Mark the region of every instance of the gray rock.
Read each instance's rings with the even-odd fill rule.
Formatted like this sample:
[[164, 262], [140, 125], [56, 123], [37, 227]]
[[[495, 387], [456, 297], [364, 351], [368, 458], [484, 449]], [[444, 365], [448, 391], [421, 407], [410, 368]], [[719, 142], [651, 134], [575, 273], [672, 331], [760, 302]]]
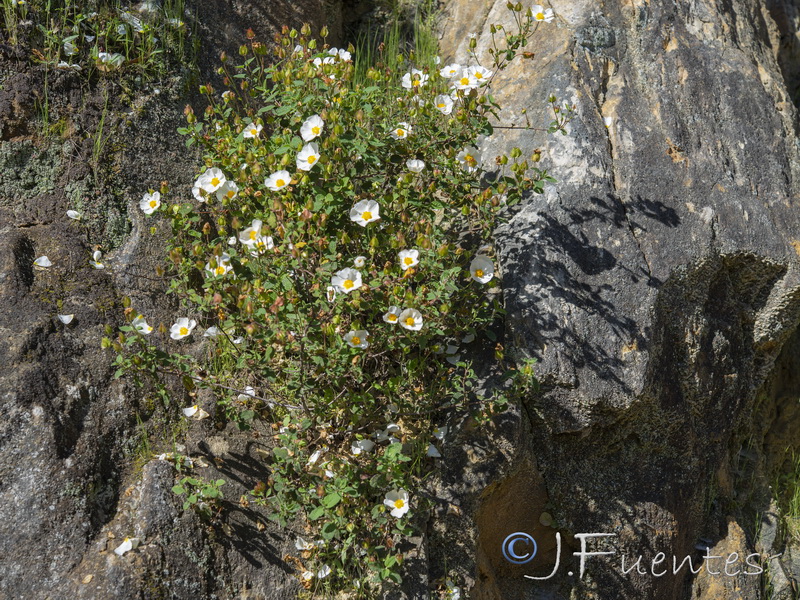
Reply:
[[[750, 440], [761, 467], [780, 458], [771, 443], [780, 419], [758, 420], [786, 395], [797, 403], [800, 387], [784, 373], [799, 370], [800, 302], [798, 251], [800, 171], [793, 83], [783, 76], [797, 56], [788, 56], [780, 32], [796, 31], [796, 20], [777, 26], [775, 10], [793, 11], [787, 3], [692, 0], [680, 3], [653, 1], [622, 3], [571, 2], [553, 6], [560, 17], [552, 24], [541, 24], [534, 43], [535, 60], [519, 61], [494, 81], [504, 123], [519, 122], [524, 107], [538, 128], [548, 125], [544, 102], [551, 92], [577, 108], [568, 136], [547, 137], [537, 131], [503, 130], [483, 143], [488, 169], [494, 156], [517, 144], [527, 153], [544, 148], [542, 166], [560, 181], [543, 195], [530, 198], [496, 234], [508, 312], [506, 346], [537, 359], [542, 392], [527, 399], [520, 414], [508, 413], [520, 437], [516, 452], [498, 466], [492, 486], [464, 490], [462, 503], [473, 507], [455, 527], [475, 533], [480, 554], [467, 566], [457, 549], [445, 550], [443, 560], [476, 573], [473, 598], [527, 597], [539, 592], [584, 598], [679, 599], [692, 597], [686, 572], [661, 579], [620, 575], [620, 555], [699, 557], [695, 541], [704, 535], [716, 543], [726, 537], [726, 517], [733, 513], [743, 528], [756, 521], [750, 515], [769, 509], [769, 491], [763, 473], [747, 482], [731, 471], [739, 450]], [[571, 549], [559, 575], [543, 583], [526, 581], [501, 557], [499, 541], [519, 528], [519, 511], [536, 513], [548, 507]], [[479, 57], [489, 45], [488, 25], [502, 19], [506, 2], [494, 2], [483, 11], [471, 2], [448, 1], [443, 28], [443, 58], [466, 61], [466, 32], [477, 31]], [[615, 532], [614, 556], [590, 559], [584, 580], [566, 575], [576, 532]], [[532, 489], [515, 503], [501, 503], [503, 485], [514, 485], [520, 464], [536, 465], [527, 477]], [[800, 445], [800, 420], [790, 420], [782, 437]], [[487, 505], [494, 507], [490, 528], [472, 525]], [[473, 470], [468, 464], [445, 480], [446, 487]], [[733, 587], [716, 595], [695, 597], [735, 598]], [[539, 532], [535, 519], [522, 531]], [[524, 506], [529, 497], [539, 498], [530, 509]]]

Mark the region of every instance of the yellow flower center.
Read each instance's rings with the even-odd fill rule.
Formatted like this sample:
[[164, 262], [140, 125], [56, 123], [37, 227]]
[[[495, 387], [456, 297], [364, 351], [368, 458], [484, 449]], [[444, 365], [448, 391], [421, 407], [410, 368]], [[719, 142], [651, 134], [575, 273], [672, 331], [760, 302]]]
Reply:
[[416, 87], [421, 85], [421, 81], [419, 79], [415, 79], [414, 81], [413, 79], [412, 85]]
[[398, 318], [398, 316], [394, 314], [389, 314], [387, 318], [389, 322], [396, 322]]
[[342, 287], [343, 287], [347, 290], [348, 290], [354, 287], [354, 285], [355, 285], [353, 281], [349, 279], [348, 279], [343, 282]]
[[277, 187], [284, 187], [286, 184], [285, 180], [283, 179], [277, 179], [275, 183]]
[[189, 331], [188, 328], [184, 327], [180, 327], [179, 331], [180, 335], [184, 336], [188, 335]]
[[221, 275], [225, 273], [225, 267], [224, 267], [220, 265], [216, 269], [216, 273], [217, 275]]
[[461, 85], [469, 85], [469, 78], [467, 77], [462, 77], [460, 81]]
[[483, 277], [484, 275], [484, 271], [481, 269], [476, 269], [475, 272], [475, 276], [479, 278]]
[[394, 505], [396, 509], [402, 509], [405, 505], [404, 501], [402, 499], [398, 499], [394, 501]]
[[250, 131], [251, 135], [255, 136], [255, 135], [259, 134], [258, 133], [257, 129], [253, 128]]
[[362, 219], [366, 221], [367, 221], [371, 220], [373, 216], [371, 212], [370, 211], [366, 211], [362, 213]]
[[215, 177], [211, 179], [211, 184], [216, 187], [216, 186], [220, 185], [220, 179], [216, 177]]
[[359, 337], [355, 336], [354, 335], [351, 339], [351, 343], [354, 345], [359, 345], [361, 344], [361, 340]]
[[413, 264], [413, 259], [409, 256], [408, 256], [404, 258], [404, 262], [406, 265], [410, 265]]
[[476, 72], [474, 75], [475, 78], [478, 79], [482, 79], [483, 75], [479, 72]]
[[257, 232], [254, 230], [249, 233], [249, 237], [251, 240], [255, 240], [257, 236]]
[[311, 130], [314, 135], [319, 135], [320, 133], [320, 127], [316, 126], [312, 126]]
[[415, 323], [415, 319], [412, 317], [408, 317], [405, 321], [407, 326], [413, 326]]
[[402, 129], [397, 129], [396, 131], [396, 135], [399, 137], [403, 137], [405, 135], [405, 131]]
[[474, 157], [470, 154], [466, 154], [465, 157], [465, 162], [471, 163], [475, 161]]
[[157, 204], [158, 203], [154, 200], [152, 200], [149, 202], [149, 206], [152, 208], [155, 208]]
[[444, 103], [438, 103], [437, 106], [437, 108], [443, 108], [447, 105]]
[[235, 196], [235, 192], [233, 190], [229, 190], [226, 195], [229, 199], [231, 199]]
[[307, 159], [308, 164], [312, 164], [316, 161], [316, 157], [314, 155], [310, 155]]
[[545, 19], [545, 17], [544, 13], [540, 12], [535, 15], [536, 20], [538, 20], [540, 21]]

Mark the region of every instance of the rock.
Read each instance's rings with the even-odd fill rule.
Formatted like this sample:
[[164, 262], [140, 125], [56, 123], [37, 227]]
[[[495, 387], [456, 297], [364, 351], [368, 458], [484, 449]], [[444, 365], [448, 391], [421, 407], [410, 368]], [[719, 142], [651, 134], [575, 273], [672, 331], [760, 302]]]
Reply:
[[[785, 37], [797, 15], [786, 3], [733, 1], [724, 9], [707, 0], [676, 3], [654, 0], [600, 4], [581, 1], [554, 5], [558, 18], [540, 26], [534, 41], [535, 59], [518, 59], [494, 82], [503, 124], [524, 123], [523, 108], [537, 127], [547, 127], [546, 98], [552, 93], [577, 108], [568, 136], [548, 137], [536, 130], [499, 130], [482, 144], [488, 169], [495, 155], [517, 144], [525, 154], [543, 148], [542, 166], [560, 181], [530, 199], [496, 233], [508, 313], [506, 347], [536, 359], [542, 392], [526, 400], [523, 412], [509, 414], [520, 440], [515, 452], [497, 466], [492, 490], [515, 485], [519, 464], [537, 465], [528, 485], [540, 483], [566, 544], [579, 532], [614, 532], [613, 556], [590, 558], [583, 580], [566, 574], [578, 571], [571, 555], [553, 580], [523, 583], [518, 577], [487, 576], [481, 552], [468, 567], [460, 549], [443, 550], [442, 560], [478, 574], [472, 593], [475, 598], [521, 597], [522, 592], [550, 597], [678, 600], [691, 597], [688, 571], [662, 578], [620, 575], [620, 556], [698, 556], [697, 538], [726, 539], [726, 530], [749, 526], [751, 514], [768, 509], [770, 491], [763, 475], [754, 478], [756, 491], [733, 471], [739, 450], [750, 440], [761, 465], [780, 460], [771, 441], [779, 438], [800, 447], [800, 421], [793, 417], [781, 424], [770, 407], [800, 396], [799, 384], [783, 374], [799, 370], [800, 306], [799, 250], [800, 153], [793, 83], [785, 79], [786, 64], [796, 64]], [[476, 3], [452, 0], [444, 5], [442, 58], [467, 62], [467, 33], [476, 32], [478, 57], [485, 57], [490, 43], [489, 23], [508, 22], [505, 2]], [[498, 540], [515, 531], [539, 532], [537, 520], [522, 528], [514, 511], [502, 511], [487, 530], [473, 525], [495, 496], [479, 487], [462, 491], [461, 504], [470, 508], [454, 526], [475, 535], [478, 549], [488, 547], [499, 562]], [[743, 504], [732, 525], [721, 507], [737, 498]], [[717, 587], [720, 599], [741, 597], [727, 582]], [[738, 535], [735, 546], [754, 551], [746, 536]], [[774, 415], [760, 423], [754, 411]]]

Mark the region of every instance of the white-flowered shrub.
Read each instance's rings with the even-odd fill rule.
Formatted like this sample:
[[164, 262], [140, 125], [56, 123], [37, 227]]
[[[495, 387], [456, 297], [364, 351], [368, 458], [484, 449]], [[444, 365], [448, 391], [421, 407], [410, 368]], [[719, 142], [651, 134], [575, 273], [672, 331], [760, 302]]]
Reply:
[[[171, 329], [161, 326], [159, 342], [144, 317], [132, 309], [118, 343], [120, 372], [131, 369], [182, 374], [186, 388], [209, 387], [218, 395], [215, 420], [235, 419], [245, 428], [254, 418], [272, 422], [274, 434], [269, 478], [252, 489], [251, 500], [268, 507], [279, 524], [300, 518], [308, 531], [296, 558], [303, 585], [355, 590], [362, 596], [378, 596], [381, 581], [397, 579], [402, 557], [396, 545], [422, 522], [428, 505], [418, 485], [435, 460], [446, 460], [443, 421], [452, 409], [487, 410], [471, 393], [475, 376], [462, 345], [483, 339], [501, 360], [503, 352], [489, 326], [501, 316], [500, 276], [491, 237], [498, 220], [528, 192], [542, 192], [550, 177], [516, 149], [486, 165], [477, 148], [498, 108], [489, 90], [492, 79], [526, 46], [536, 22], [532, 15], [513, 10], [518, 32], [501, 34], [491, 64], [417, 64], [407, 58], [405, 72], [393, 73], [380, 63], [356, 79], [351, 49], [330, 49], [310, 38], [309, 27], [279, 35], [274, 66], [267, 66], [266, 47], [252, 40], [240, 49], [242, 64], [232, 68], [224, 56], [221, 72], [232, 89], [221, 93], [203, 85], [209, 105], [200, 118], [187, 108], [187, 143], [202, 146], [206, 159], [191, 190], [152, 192], [142, 200], [142, 211], [171, 218], [174, 236], [170, 247], [171, 291], [183, 304]], [[177, 350], [205, 338], [209, 361], [163, 352], [162, 347]], [[205, 418], [210, 414], [197, 405], [182, 410], [187, 419]], [[563, 108], [549, 129], [563, 132], [567, 119]], [[140, 346], [134, 362], [123, 348]]]

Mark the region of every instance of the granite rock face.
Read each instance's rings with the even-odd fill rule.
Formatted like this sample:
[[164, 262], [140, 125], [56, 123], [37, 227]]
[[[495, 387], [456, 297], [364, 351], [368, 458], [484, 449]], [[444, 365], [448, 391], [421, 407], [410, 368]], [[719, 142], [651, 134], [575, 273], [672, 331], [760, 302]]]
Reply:
[[[748, 553], [780, 554], [782, 547], [756, 548], [754, 522], [769, 509], [768, 473], [782, 464], [786, 449], [800, 446], [800, 421], [792, 410], [800, 398], [799, 379], [785, 375], [800, 368], [798, 346], [800, 315], [800, 149], [797, 106], [797, 3], [694, 0], [679, 3], [657, 0], [586, 2], [553, 3], [557, 20], [539, 27], [534, 43], [535, 58], [515, 62], [495, 83], [503, 124], [524, 124], [523, 108], [537, 127], [546, 126], [545, 101], [551, 92], [577, 108], [568, 136], [549, 137], [531, 130], [499, 130], [482, 145], [488, 170], [494, 156], [516, 144], [526, 153], [543, 148], [543, 164], [560, 183], [531, 198], [496, 235], [508, 313], [506, 345], [537, 360], [542, 389], [506, 425], [501, 439], [515, 448], [503, 452], [494, 481], [479, 478], [461, 497], [478, 527], [461, 529], [479, 549], [477, 560], [458, 569], [467, 581], [474, 575], [473, 598], [627, 598], [631, 599], [760, 598], [758, 576], [720, 576], [720, 581], [694, 583], [686, 568], [673, 576], [672, 556], [702, 564], [702, 547], [738, 549], [740, 570]], [[476, 33], [478, 58], [487, 58], [490, 23], [508, 23], [506, 2], [459, 2], [445, 2], [442, 57], [467, 63], [468, 33]], [[550, 580], [530, 581], [522, 575], [546, 576], [553, 569], [555, 552], [543, 551], [529, 566], [512, 566], [501, 556], [501, 540], [514, 531], [526, 531], [551, 548], [558, 530], [563, 540], [561, 569]], [[615, 554], [589, 558], [583, 579], [572, 552], [581, 549], [574, 533], [613, 533], [616, 537], [588, 542], [588, 549]], [[668, 576], [653, 577], [649, 562], [663, 551]], [[648, 575], [622, 574], [622, 556], [627, 570], [640, 554]], [[521, 489], [519, 471], [536, 467], [513, 503], [506, 498], [509, 489]], [[445, 485], [473, 478], [476, 468], [451, 471]], [[553, 513], [554, 524], [544, 528], [536, 514]], [[485, 507], [504, 507], [481, 521]], [[535, 516], [523, 528], [518, 515], [531, 513]], [[474, 435], [462, 435], [463, 447], [476, 443]], [[723, 558], [710, 565], [717, 572]]]

